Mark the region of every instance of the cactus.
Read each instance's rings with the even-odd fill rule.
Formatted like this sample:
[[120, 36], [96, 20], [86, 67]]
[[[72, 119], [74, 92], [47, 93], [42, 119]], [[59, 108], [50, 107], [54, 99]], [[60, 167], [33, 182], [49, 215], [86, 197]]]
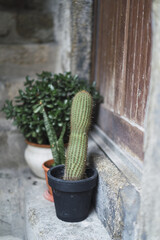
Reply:
[[43, 104], [41, 100], [40, 102], [40, 105], [36, 108], [34, 112], [38, 112], [38, 111], [42, 112], [44, 121], [44, 123], [48, 137], [52, 153], [52, 154], [54, 161], [54, 166], [60, 164], [64, 164], [65, 160], [65, 150], [63, 140], [64, 135], [66, 128], [66, 124], [64, 124], [60, 135], [59, 139], [57, 139], [56, 133], [54, 129], [54, 128], [50, 122], [49, 118], [48, 117]]
[[85, 171], [86, 165], [87, 152], [88, 142], [88, 132], [90, 125], [91, 121], [92, 105], [92, 99], [91, 95], [87, 92], [83, 90], [83, 91], [78, 92], [73, 99], [71, 110], [71, 131], [67, 153], [67, 155], [65, 163], [65, 167], [64, 180], [79, 180], [84, 178]]

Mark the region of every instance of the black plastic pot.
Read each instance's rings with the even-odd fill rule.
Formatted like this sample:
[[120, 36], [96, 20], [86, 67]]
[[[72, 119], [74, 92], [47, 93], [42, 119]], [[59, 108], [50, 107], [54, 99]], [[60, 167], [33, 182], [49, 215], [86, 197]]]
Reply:
[[91, 199], [93, 190], [96, 185], [97, 181], [97, 170], [92, 168], [90, 168], [86, 169], [86, 174], [87, 178], [82, 180], [74, 181], [66, 181], [62, 179], [62, 178], [64, 174], [64, 165], [60, 165], [50, 169], [48, 172], [48, 182], [52, 189], [55, 202], [56, 213], [58, 218], [64, 221], [71, 222], [78, 222], [84, 220], [88, 216], [90, 208], [91, 203]]

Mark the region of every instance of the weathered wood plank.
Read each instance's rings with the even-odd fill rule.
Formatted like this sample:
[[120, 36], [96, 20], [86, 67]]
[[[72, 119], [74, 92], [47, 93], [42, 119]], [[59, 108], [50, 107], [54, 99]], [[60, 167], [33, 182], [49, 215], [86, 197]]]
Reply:
[[125, 116], [135, 122], [142, 126], [143, 126], [145, 110], [146, 103], [148, 92], [148, 87], [150, 76], [149, 71], [150, 73], [150, 44], [151, 46], [150, 38], [151, 34], [150, 29], [150, 13], [151, 9], [150, 5], [151, 1], [150, 0], [144, 1], [146, 0], [137, 1], [139, 0], [131, 0], [130, 15], [129, 29], [128, 42], [127, 68], [126, 81], [126, 87], [125, 91], [126, 93], [124, 109]]
[[[121, 135], [117, 128], [118, 125], [124, 132], [129, 131], [129, 135], [131, 132], [131, 137], [135, 137], [132, 133], [131, 129], [135, 130], [132, 123], [136, 123], [136, 126], [143, 127], [144, 121], [145, 109], [147, 100], [150, 75], [151, 37], [151, 20], [150, 16], [151, 10], [151, 0], [120, 0], [116, 1], [108, 0], [103, 1], [97, 0], [99, 8], [96, 43], [97, 53], [96, 51], [95, 69], [95, 79], [100, 92], [104, 97], [103, 109], [99, 114], [99, 124], [104, 131], [111, 135], [111, 139], [116, 141], [117, 136], [119, 136], [119, 140], [118, 144], [123, 148], [130, 150], [141, 159], [143, 158], [143, 152], [142, 148], [143, 140], [143, 130], [141, 134], [136, 134], [136, 141], [140, 148], [138, 151], [136, 148], [136, 142], [133, 148], [132, 140], [126, 135], [130, 140], [126, 143], [120, 140], [121, 136], [123, 140], [123, 134]], [[117, 119], [113, 124], [117, 124], [115, 132], [112, 127], [112, 131], [106, 131], [111, 128], [110, 122], [110, 118], [108, 118], [108, 112], [112, 115], [111, 119]], [[126, 119], [127, 124], [122, 124], [122, 119]], [[128, 127], [130, 123], [130, 128]]]
[[114, 111], [117, 113], [122, 115], [124, 110], [124, 102], [125, 96], [124, 92], [125, 90], [126, 70], [126, 60], [128, 44], [127, 45], [128, 37], [128, 30], [129, 18], [129, 14], [130, 0], [126, 1], [119, 1], [119, 6], [120, 4], [118, 11], [119, 11], [119, 15], [117, 33], [117, 45], [116, 47], [117, 51], [116, 56], [115, 75], [115, 98]]
[[134, 157], [138, 157], [141, 161], [143, 158], [143, 133], [143, 128], [140, 127], [132, 122], [130, 122], [126, 119], [115, 114], [109, 110], [105, 108], [104, 104], [100, 106], [98, 124], [101, 128], [107, 135], [109, 138], [117, 144], [123, 149], [127, 152], [128, 152]]
[[145, 111], [148, 93], [149, 83], [150, 78], [151, 64], [150, 65], [151, 59], [151, 2], [150, 0], [146, 0], [145, 2], [144, 0], [144, 13], [143, 11], [144, 19], [143, 29], [142, 40], [142, 50], [141, 48], [142, 55], [140, 69], [140, 78], [141, 78], [139, 86], [140, 92], [143, 94], [137, 94], [137, 106], [136, 116], [137, 122], [141, 125], [143, 125], [144, 121]]

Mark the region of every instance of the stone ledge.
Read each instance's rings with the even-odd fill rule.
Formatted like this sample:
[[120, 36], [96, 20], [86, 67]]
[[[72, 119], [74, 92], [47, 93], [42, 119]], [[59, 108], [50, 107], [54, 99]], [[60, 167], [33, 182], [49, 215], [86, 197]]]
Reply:
[[0, 239], [7, 240], [20, 240], [24, 239], [29, 240], [54, 240], [64, 240], [68, 239], [73, 240], [111, 240], [107, 232], [97, 217], [96, 213], [92, 211], [87, 219], [81, 222], [77, 223], [67, 223], [60, 220], [56, 217], [55, 211], [54, 204], [44, 199], [43, 193], [46, 189], [46, 184], [44, 180], [35, 177], [31, 172], [26, 165], [12, 168], [1, 168], [0, 173], [0, 186], [2, 191], [0, 191], [0, 197], [1, 201], [0, 208]]
[[111, 240], [107, 232], [97, 217], [96, 212], [92, 211], [87, 219], [81, 222], [77, 223], [67, 223], [60, 220], [56, 217], [55, 209], [54, 204], [44, 199], [43, 194], [46, 188], [45, 182], [42, 180], [36, 179], [36, 185], [29, 185], [25, 195], [26, 205], [26, 216], [27, 236], [29, 240], [43, 240], [47, 239], [48, 240], [52, 239], [57, 240], [64, 240], [68, 239], [73, 240]]

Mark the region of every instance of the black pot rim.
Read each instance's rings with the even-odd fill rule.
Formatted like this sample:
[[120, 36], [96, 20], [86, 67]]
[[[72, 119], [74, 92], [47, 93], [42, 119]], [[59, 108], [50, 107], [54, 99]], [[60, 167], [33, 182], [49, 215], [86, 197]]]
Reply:
[[87, 191], [90, 189], [94, 188], [96, 185], [98, 174], [97, 170], [94, 168], [89, 167], [89, 168], [86, 169], [86, 173], [88, 171], [92, 172], [92, 175], [89, 177], [81, 180], [73, 181], [71, 179], [71, 181], [58, 178], [58, 177], [53, 176], [53, 172], [57, 171], [57, 170], [61, 171], [63, 170], [64, 172], [64, 165], [58, 165], [54, 167], [53, 167], [47, 172], [49, 185], [55, 189], [66, 192], [76, 192]]

